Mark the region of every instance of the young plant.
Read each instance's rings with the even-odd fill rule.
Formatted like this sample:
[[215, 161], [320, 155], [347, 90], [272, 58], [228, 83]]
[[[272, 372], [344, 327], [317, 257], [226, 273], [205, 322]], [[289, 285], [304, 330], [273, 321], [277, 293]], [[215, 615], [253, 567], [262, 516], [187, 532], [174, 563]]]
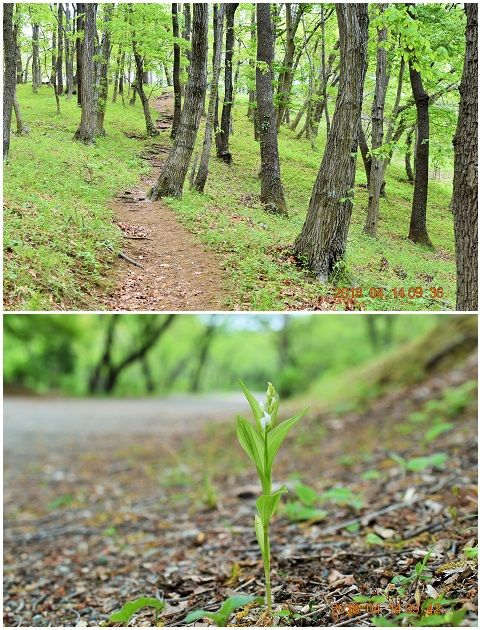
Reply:
[[191, 623], [202, 618], [207, 618], [211, 620], [219, 627], [226, 627], [230, 616], [234, 610], [245, 606], [253, 602], [262, 602], [262, 598], [244, 595], [237, 595], [230, 597], [224, 601], [219, 610], [215, 613], [204, 610], [197, 610], [193, 611], [186, 616], [184, 620], [185, 623]]
[[255, 426], [239, 415], [237, 421], [237, 434], [239, 442], [255, 466], [259, 477], [262, 489], [262, 495], [257, 499], [256, 504], [258, 512], [255, 516], [255, 531], [258, 543], [260, 547], [264, 565], [266, 592], [266, 602], [268, 614], [272, 615], [272, 602], [270, 576], [270, 552], [269, 523], [277, 508], [282, 494], [288, 491], [284, 486], [276, 492], [272, 492], [272, 468], [277, 453], [289, 431], [301, 418], [306, 409], [288, 420], [276, 425], [279, 406], [279, 398], [273, 385], [269, 382], [265, 402], [258, 402], [241, 381], [239, 382], [250, 405], [255, 421]]
[[149, 607], [154, 608], [156, 612], [156, 625], [158, 620], [158, 613], [163, 610], [165, 606], [165, 602], [153, 598], [142, 596], [123, 605], [121, 609], [115, 611], [110, 615], [109, 620], [110, 622], [121, 623], [125, 626], [127, 626], [133, 615], [141, 609]]

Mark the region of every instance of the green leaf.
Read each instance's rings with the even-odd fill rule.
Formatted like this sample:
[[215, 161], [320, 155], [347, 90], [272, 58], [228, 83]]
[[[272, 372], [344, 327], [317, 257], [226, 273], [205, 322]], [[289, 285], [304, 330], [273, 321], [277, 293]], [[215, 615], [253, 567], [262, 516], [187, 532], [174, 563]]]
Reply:
[[260, 407], [259, 403], [256, 399], [246, 387], [241, 379], [239, 382], [240, 384], [245, 396], [249, 403], [255, 419], [258, 430], [259, 435], [262, 435], [263, 433], [260, 420], [263, 416], [263, 412]]
[[258, 470], [263, 487], [264, 489], [263, 477], [266, 482], [266, 476], [264, 473], [264, 445], [261, 438], [250, 423], [245, 419], [238, 415], [237, 424], [237, 434], [239, 442], [247, 454]]
[[130, 620], [135, 613], [143, 608], [152, 607], [159, 611], [164, 609], [165, 603], [157, 599], [146, 597], [140, 597], [123, 605], [121, 609], [115, 611], [109, 616], [109, 621], [114, 622], [128, 624]]
[[303, 484], [299, 483], [295, 486], [294, 490], [299, 499], [303, 503], [307, 506], [313, 506], [319, 498], [318, 493], [312, 488]]
[[255, 516], [255, 529], [257, 540], [263, 555], [264, 557], [264, 528], [260, 517], [257, 513]]
[[264, 529], [267, 527], [271, 518], [274, 514], [277, 508], [282, 494], [287, 492], [287, 489], [283, 486], [280, 490], [275, 493], [268, 495], [263, 495], [258, 498], [256, 504]]
[[368, 544], [372, 544], [383, 545], [384, 543], [383, 539], [377, 535], [373, 533], [368, 533], [366, 537], [366, 543]]
[[464, 553], [468, 559], [477, 558], [478, 556], [478, 546], [474, 547], [467, 547], [463, 549]]
[[410, 459], [406, 464], [407, 469], [413, 472], [419, 472], [429, 467], [438, 467], [442, 466], [447, 459], [448, 456], [444, 453], [436, 453], [426, 457], [421, 457]]
[[376, 603], [384, 603], [387, 599], [385, 595], [377, 595], [369, 597], [370, 596], [358, 595], [354, 595], [352, 598], [355, 602], [360, 603], [369, 603], [367, 602]]
[[307, 409], [306, 408], [293, 417], [282, 422], [267, 434], [268, 440], [268, 471], [271, 471], [275, 456], [289, 431], [301, 418], [306, 413]]
[[436, 423], [433, 427], [426, 431], [425, 436], [425, 440], [429, 442], [433, 440], [442, 434], [452, 429], [454, 425], [451, 423]]
[[304, 505], [296, 500], [291, 502], [287, 503], [285, 507], [288, 518], [293, 522], [304, 521], [308, 521], [317, 522], [323, 520], [327, 515], [327, 511]]
[[223, 603], [219, 611], [215, 613], [203, 610], [195, 610], [187, 615], [184, 620], [185, 623], [191, 623], [203, 617], [207, 617], [215, 622], [216, 626], [221, 627], [226, 627], [230, 616], [235, 609], [246, 606], [254, 601], [262, 603], [262, 598], [258, 597], [243, 595], [237, 595], [228, 598]]

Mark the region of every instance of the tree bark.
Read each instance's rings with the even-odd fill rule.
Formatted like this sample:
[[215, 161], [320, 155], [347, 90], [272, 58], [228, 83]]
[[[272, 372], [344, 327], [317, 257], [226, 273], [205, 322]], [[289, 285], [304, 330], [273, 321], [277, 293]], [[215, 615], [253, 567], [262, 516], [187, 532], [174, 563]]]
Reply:
[[225, 60], [224, 96], [220, 127], [218, 132], [215, 137], [217, 154], [217, 157], [222, 159], [226, 164], [231, 164], [232, 160], [232, 156], [229, 149], [229, 138], [231, 122], [231, 116], [233, 100], [233, 87], [232, 64], [234, 48], [234, 24], [235, 12], [240, 3], [226, 3], [226, 27]]
[[412, 149], [413, 139], [414, 127], [411, 127], [408, 131], [406, 136], [405, 149], [405, 157], [404, 155], [407, 179], [410, 184], [413, 184], [414, 180], [414, 176], [412, 166]]
[[460, 94], [459, 117], [454, 142], [455, 157], [454, 161], [453, 206], [457, 269], [457, 297], [456, 306], [457, 310], [478, 311], [478, 223], [477, 218], [478, 196], [478, 28], [477, 13], [478, 5], [474, 3], [465, 3], [465, 10], [467, 18], [465, 59], [462, 79], [459, 90]]
[[32, 27], [32, 84], [33, 92], [36, 93], [41, 84], [41, 70], [40, 66], [39, 45], [39, 24], [33, 24]]
[[193, 3], [192, 59], [184, 104], [181, 114], [180, 124], [170, 152], [158, 179], [151, 193], [152, 200], [165, 196], [180, 197], [194, 147], [201, 116], [207, 85], [207, 79], [206, 75], [208, 50], [208, 5], [203, 3]]
[[199, 167], [194, 182], [194, 188], [199, 192], [203, 192], [207, 180], [212, 139], [214, 116], [214, 109], [217, 97], [220, 69], [224, 22], [225, 4], [219, 4], [219, 9], [214, 4], [214, 18], [213, 59], [212, 77], [211, 82], [203, 145]]
[[117, 98], [119, 83], [120, 72], [121, 56], [121, 49], [119, 46], [119, 48], [116, 60], [116, 67], [113, 84], [113, 93], [112, 102], [115, 103]]
[[70, 41], [70, 34], [72, 31], [71, 17], [69, 3], [67, 3], [65, 9], [65, 31], [64, 38], [65, 60], [66, 82], [65, 94], [69, 100], [72, 97], [73, 91], [73, 48]]
[[[79, 35], [80, 33], [84, 31], [84, 23], [85, 3], [77, 3], [76, 8], [76, 61], [77, 91], [77, 103], [80, 107], [82, 104], [82, 77], [83, 73], [82, 69], [83, 49], [83, 41]], [[93, 63], [92, 65], [92, 72], [93, 70]]]
[[258, 3], [256, 7], [257, 13], [257, 53], [256, 76], [257, 110], [259, 125], [261, 168], [260, 172], [261, 184], [261, 202], [268, 211], [287, 215], [287, 208], [282, 187], [278, 151], [276, 114], [273, 101], [273, 71], [274, 43], [273, 26], [270, 13], [270, 3]]
[[[149, 102], [144, 90], [144, 61], [138, 50], [135, 32], [133, 28], [132, 33], [132, 45], [136, 70], [135, 89], [133, 99], [135, 99], [135, 92], [137, 92], [140, 98], [142, 104], [146, 126], [146, 132], [149, 137], [154, 137], [160, 134], [156, 128], [152, 120], [150, 110]], [[132, 13], [132, 3], [129, 7]]]
[[[190, 43], [191, 39], [191, 6], [189, 2], [185, 2], [183, 5], [183, 10], [184, 22], [182, 35], [184, 40]], [[191, 52], [188, 48], [185, 53], [186, 57], [190, 64], [191, 58]]]
[[125, 76], [124, 78], [125, 60], [125, 56], [126, 54], [124, 50], [122, 53], [120, 68], [119, 82], [118, 89], [118, 94], [122, 96], [124, 95], [124, 84]]
[[172, 26], [174, 42], [173, 49], [174, 49], [173, 62], [173, 77], [174, 99], [174, 110], [172, 127], [171, 132], [171, 138], [175, 138], [179, 125], [181, 113], [181, 92], [180, 69], [180, 55], [181, 57], [179, 42], [178, 44], [179, 35], [178, 2], [172, 4]]
[[277, 118], [277, 127], [280, 127], [284, 119], [289, 106], [291, 88], [293, 77], [293, 68], [295, 52], [295, 37], [304, 9], [305, 5], [301, 3], [297, 5], [296, 13], [294, 17], [292, 15], [292, 7], [291, 3], [285, 3], [286, 23], [286, 48], [281, 71], [278, 80], [277, 97], [278, 101]]
[[96, 28], [96, 4], [86, 3], [84, 6], [85, 15], [84, 26], [84, 34], [82, 46], [81, 77], [80, 75], [81, 89], [81, 122], [74, 136], [75, 139], [88, 144], [93, 143], [95, 139], [96, 125], [96, 117], [94, 59], [95, 40]]
[[363, 98], [363, 88], [367, 64], [368, 26], [368, 5], [363, 3], [351, 4], [335, 4], [340, 36], [340, 84], [330, 131], [319, 173], [313, 189], [306, 220], [301, 233], [295, 244], [295, 253], [316, 275], [320, 281], [325, 282], [345, 253], [348, 231], [352, 213], [358, 132]]
[[16, 83], [20, 85], [23, 81], [23, 74], [22, 59], [20, 46], [19, 46], [17, 42], [16, 51]]
[[416, 243], [432, 246], [426, 227], [426, 216], [428, 192], [429, 160], [429, 97], [423, 86], [421, 75], [410, 62], [409, 70], [411, 86], [417, 112], [417, 139], [415, 153], [415, 175], [410, 226], [408, 238]]
[[104, 6], [104, 29], [101, 44], [100, 75], [98, 91], [96, 121], [96, 134], [99, 136], [105, 136], [104, 122], [105, 116], [108, 93], [108, 73], [111, 49], [110, 32], [110, 23], [114, 9], [114, 4], [107, 2]]
[[[372, 137], [371, 170], [368, 188], [369, 192], [368, 207], [364, 231], [368, 236], [376, 237], [378, 224], [380, 198], [380, 194], [384, 178], [384, 156], [377, 155], [377, 151], [384, 143], [384, 110], [389, 78], [387, 60], [387, 51], [384, 46], [387, 38], [387, 28], [380, 28], [378, 32], [377, 65], [376, 70], [375, 93], [372, 106]], [[386, 4], [380, 4], [380, 15], [386, 10]]]
[[21, 136], [28, 135], [29, 131], [28, 127], [26, 125], [23, 120], [21, 113], [20, 107], [18, 102], [17, 93], [15, 89], [13, 107], [15, 114], [17, 126], [17, 135]]
[[14, 3], [5, 3], [3, 6], [3, 35], [4, 69], [3, 102], [3, 159], [6, 160], [8, 156], [10, 144], [12, 111], [14, 103], [16, 84], [16, 44], [13, 23], [13, 17]]
[[63, 82], [63, 45], [64, 39], [63, 16], [64, 10], [63, 5], [60, 1], [58, 4], [58, 11], [57, 15], [58, 17], [57, 58], [57, 70], [56, 68], [57, 82], [56, 86], [57, 88], [57, 94], [59, 95], [63, 94], [64, 89]]

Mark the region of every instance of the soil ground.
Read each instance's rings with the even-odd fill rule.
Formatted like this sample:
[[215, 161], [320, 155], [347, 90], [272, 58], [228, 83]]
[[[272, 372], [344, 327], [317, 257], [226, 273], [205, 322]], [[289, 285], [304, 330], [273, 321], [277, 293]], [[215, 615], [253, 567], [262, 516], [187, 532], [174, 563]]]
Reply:
[[[165, 598], [166, 606], [159, 623], [171, 626], [180, 625], [188, 611], [198, 608], [217, 610], [224, 598], [235, 592], [263, 595], [263, 569], [252, 525], [258, 491], [257, 478], [236, 441], [232, 412], [247, 409], [236, 396], [140, 401], [7, 400], [5, 411], [4, 505], [4, 621], [6, 626], [107, 626], [110, 613], [140, 595]], [[477, 565], [463, 550], [477, 546], [477, 460], [475, 400], [451, 420], [456, 427], [427, 444], [417, 423], [409, 433], [400, 431], [408, 416], [447, 391], [477, 377], [475, 355], [461, 366], [375, 399], [366, 409], [343, 414], [312, 411], [283, 446], [273, 474], [276, 482], [288, 484], [292, 501], [295, 476], [321, 493], [342, 485], [363, 501], [359, 506], [338, 501], [323, 506], [327, 513], [325, 520], [291, 521], [283, 507], [272, 522], [272, 583], [276, 608], [287, 611], [278, 624], [296, 626], [371, 626], [373, 616], [396, 625], [397, 606], [417, 625], [416, 602], [444, 596], [443, 615], [465, 608], [464, 625], [477, 626]], [[408, 459], [441, 451], [449, 456], [442, 467], [430, 467], [418, 472], [405, 471], [393, 460], [393, 453]], [[428, 551], [427, 578], [410, 584], [402, 597], [391, 582], [395, 575], [409, 577]], [[231, 625], [267, 625], [261, 608], [247, 608], [230, 618]], [[133, 618], [132, 626], [152, 626], [153, 613], [144, 610]], [[353, 596], [382, 597], [378, 610], [354, 602]], [[437, 625], [454, 625], [439, 619]]]
[[213, 253], [206, 250], [187, 229], [179, 223], [173, 211], [160, 200], [153, 202], [148, 197], [149, 191], [158, 178], [163, 162], [169, 152], [169, 146], [164, 136], [170, 132], [172, 119], [173, 98], [171, 94], [164, 94], [151, 101], [159, 115], [156, 126], [161, 135], [160, 141], [152, 143], [141, 156], [148, 161], [151, 167], [150, 173], [135, 188], [121, 192], [111, 205], [115, 215], [115, 220], [125, 235], [123, 253], [136, 262], [141, 268], [121, 257], [113, 270], [115, 279], [113, 292], [101, 301], [107, 310], [126, 311], [138, 310], [175, 311], [219, 310], [224, 302], [223, 275], [219, 262]]

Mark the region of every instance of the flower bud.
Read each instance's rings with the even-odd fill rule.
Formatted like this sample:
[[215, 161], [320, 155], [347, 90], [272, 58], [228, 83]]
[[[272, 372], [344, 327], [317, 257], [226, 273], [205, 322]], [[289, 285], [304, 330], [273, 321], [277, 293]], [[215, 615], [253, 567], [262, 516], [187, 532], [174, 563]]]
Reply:
[[260, 420], [262, 428], [264, 433], [270, 428], [272, 424], [272, 420], [270, 415], [266, 412], [264, 412], [263, 416]]

